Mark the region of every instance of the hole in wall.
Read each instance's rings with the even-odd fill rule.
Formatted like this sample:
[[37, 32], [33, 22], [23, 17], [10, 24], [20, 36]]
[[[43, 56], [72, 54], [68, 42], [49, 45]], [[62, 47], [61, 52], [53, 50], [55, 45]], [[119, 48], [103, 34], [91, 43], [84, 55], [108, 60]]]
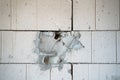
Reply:
[[66, 52], [74, 50], [78, 50], [79, 49], [84, 48], [84, 47], [80, 41], [81, 34], [78, 32], [73, 32], [75, 31], [69, 32], [65, 32], [57, 31], [55, 32], [38, 32], [36, 35], [36, 39], [34, 41], [36, 48], [35, 47], [35, 52], [39, 57], [38, 61], [40, 65], [42, 71], [43, 70], [47, 70], [52, 68], [53, 67], [58, 67], [58, 69], [62, 69], [64, 63], [66, 63], [66, 61], [64, 60], [66, 53]]

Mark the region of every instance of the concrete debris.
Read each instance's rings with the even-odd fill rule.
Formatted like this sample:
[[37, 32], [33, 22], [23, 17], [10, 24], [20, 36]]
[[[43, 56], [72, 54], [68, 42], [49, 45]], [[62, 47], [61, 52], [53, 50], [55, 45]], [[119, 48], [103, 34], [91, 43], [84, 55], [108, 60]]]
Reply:
[[36, 38], [36, 40], [34, 40], [35, 46], [36, 46], [35, 53], [37, 53], [39, 57], [38, 61], [40, 65], [42, 71], [43, 70], [47, 70], [52, 68], [53, 67], [58, 67], [59, 70], [61, 70], [63, 66], [64, 62], [65, 63], [67, 62], [64, 60], [66, 52], [71, 51], [73, 49], [77, 50], [84, 47], [81, 43], [79, 39], [80, 39], [81, 36], [79, 32], [38, 32]]

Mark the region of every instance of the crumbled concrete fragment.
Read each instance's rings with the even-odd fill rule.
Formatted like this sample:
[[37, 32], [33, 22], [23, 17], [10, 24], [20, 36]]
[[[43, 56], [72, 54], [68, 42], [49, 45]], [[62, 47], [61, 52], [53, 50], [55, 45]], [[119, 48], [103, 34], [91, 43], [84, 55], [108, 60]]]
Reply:
[[38, 32], [36, 36], [37, 37], [35, 41], [34, 41], [36, 46], [35, 53], [37, 53], [39, 57], [38, 61], [40, 64], [42, 70], [46, 70], [51, 68], [52, 67], [58, 67], [59, 70], [61, 70], [63, 65], [65, 62], [64, 60], [66, 52], [67, 52], [73, 49], [77, 50], [83, 47], [83, 46], [79, 40], [80, 36], [81, 36], [79, 32]]

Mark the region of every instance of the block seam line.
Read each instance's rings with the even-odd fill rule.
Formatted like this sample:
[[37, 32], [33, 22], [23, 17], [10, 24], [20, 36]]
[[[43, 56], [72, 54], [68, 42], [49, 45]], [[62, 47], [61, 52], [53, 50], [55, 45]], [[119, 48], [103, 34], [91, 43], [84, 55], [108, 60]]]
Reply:
[[[109, 65], [114, 64], [120, 65], [120, 63], [72, 63], [73, 65], [76, 64], [76, 65], [79, 64], [111, 64]], [[9, 62], [5, 63], [7, 62], [1, 63], [0, 61], [0, 64], [39, 64], [37, 63], [13, 63]], [[69, 63], [64, 63], [67, 64], [71, 64]]]
[[12, 0], [10, 0], [10, 31], [12, 28]]
[[95, 1], [95, 31], [96, 29], [96, 0]]
[[116, 63], [118, 63], [117, 58], [118, 60], [117, 55], [117, 46], [118, 48], [117, 43], [118, 39], [117, 41], [118, 37], [118, 32], [116, 30], [116, 37], [115, 35], [116, 39]]
[[75, 30], [73, 28], [73, 0], [71, 0], [71, 31]]
[[119, 32], [120, 30], [120, 0], [119, 1]]
[[36, 0], [36, 26], [37, 30], [39, 30], [38, 23], [38, 0]]
[[[46, 32], [44, 31], [49, 32], [55, 32], [59, 30], [34, 30], [36, 29], [32, 30], [16, 30], [18, 29], [15, 30], [3, 29], [1, 30], [0, 31], [18, 31], [25, 32], [23, 31], [34, 32], [41, 31]], [[110, 31], [120, 31], [120, 30], [72, 30], [75, 31], [93, 31], [91, 32], [96, 31], [107, 31], [105, 32]], [[67, 30], [63, 30], [60, 32], [72, 32], [68, 30]]]
[[16, 0], [16, 6], [15, 4], [16, 8], [16, 15], [15, 20], [16, 20], [15, 22], [16, 26], [15, 24], [15, 29], [16, 31], [18, 27], [17, 23], [18, 25], [18, 19], [17, 21], [18, 13], [17, 15], [18, 11], [17, 13], [18, 3], [17, 5], [18, 0]]
[[74, 69], [73, 71], [74, 67], [72, 63], [71, 64], [71, 80], [74, 80]]
[[71, 80], [73, 80], [73, 64], [71, 62]]

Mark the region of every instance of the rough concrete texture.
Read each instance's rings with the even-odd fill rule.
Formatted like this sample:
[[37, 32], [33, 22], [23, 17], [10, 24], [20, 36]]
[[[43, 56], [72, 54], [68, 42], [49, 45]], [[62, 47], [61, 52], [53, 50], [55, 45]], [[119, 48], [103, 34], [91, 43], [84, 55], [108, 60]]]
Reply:
[[[120, 0], [0, 0], [0, 80], [120, 80], [120, 29], [119, 20]], [[50, 69], [46, 70], [47, 71], [40, 70], [40, 64], [38, 64], [40, 59], [38, 55], [33, 52], [36, 48], [34, 41], [36, 38], [36, 33], [42, 30], [43, 31], [72, 31], [79, 32], [81, 35], [80, 39], [78, 39], [85, 47], [78, 50], [74, 50], [67, 52], [65, 57], [66, 63], [59, 68], [54, 66]], [[50, 48], [52, 43], [48, 40], [44, 39], [51, 45], [45, 45]], [[61, 50], [62, 47], [57, 47], [58, 51]], [[69, 37], [66, 41], [69, 41]], [[47, 58], [44, 60], [47, 62]], [[55, 38], [57, 39], [57, 35]]]

